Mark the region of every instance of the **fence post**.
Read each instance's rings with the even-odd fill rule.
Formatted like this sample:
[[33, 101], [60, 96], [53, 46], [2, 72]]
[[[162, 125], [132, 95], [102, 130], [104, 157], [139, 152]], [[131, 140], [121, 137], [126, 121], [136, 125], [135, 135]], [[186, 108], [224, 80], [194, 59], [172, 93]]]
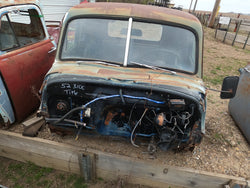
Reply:
[[232, 43], [232, 47], [234, 44], [236, 39], [240, 26], [242, 22], [242, 21], [241, 19], [237, 29], [234, 39]]
[[206, 21], [204, 25], [207, 25], [208, 21], [210, 17], [208, 13], [206, 16]]
[[203, 26], [205, 22], [205, 13], [203, 13], [202, 22]]
[[215, 39], [217, 35], [217, 31], [219, 26], [219, 21], [216, 26], [215, 37]]
[[225, 42], [227, 33], [229, 29], [231, 21], [231, 17], [230, 20], [225, 34], [223, 41], [223, 44]]
[[[213, 27], [217, 26], [219, 22], [219, 17], [216, 17], [215, 20]], [[211, 15], [210, 14], [210, 16], [211, 16]], [[210, 18], [209, 17], [209, 19], [210, 19]]]
[[250, 33], [249, 31], [247, 38], [243, 47], [244, 50], [246, 46], [250, 35]]

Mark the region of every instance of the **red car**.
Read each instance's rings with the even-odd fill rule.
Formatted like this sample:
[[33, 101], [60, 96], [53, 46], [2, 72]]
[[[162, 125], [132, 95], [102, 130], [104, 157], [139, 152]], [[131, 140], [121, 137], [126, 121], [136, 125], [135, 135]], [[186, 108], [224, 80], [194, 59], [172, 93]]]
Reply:
[[21, 121], [37, 108], [39, 104], [39, 98], [37, 94], [41, 86], [44, 77], [54, 61], [56, 46], [55, 42], [49, 37], [41, 11], [37, 5], [33, 4], [8, 5], [4, 6], [0, 3], [1, 7], [0, 8], [0, 126], [7, 126], [15, 122]]

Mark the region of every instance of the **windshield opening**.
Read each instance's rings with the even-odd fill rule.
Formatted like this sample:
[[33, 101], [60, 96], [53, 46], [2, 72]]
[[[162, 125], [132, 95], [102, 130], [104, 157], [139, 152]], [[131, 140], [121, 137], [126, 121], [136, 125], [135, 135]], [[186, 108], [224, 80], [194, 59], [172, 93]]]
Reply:
[[[146, 65], [194, 73], [196, 69], [196, 38], [193, 32], [187, 29], [175, 26], [152, 23], [133, 21], [131, 31], [128, 58], [127, 62], [129, 66], [137, 66], [131, 62], [136, 62]], [[80, 18], [71, 21], [68, 25], [63, 43], [61, 54], [61, 60], [86, 60], [90, 59], [111, 62], [115, 62], [123, 66], [125, 56], [126, 42], [128, 27], [128, 20], [120, 20], [88, 18]]]

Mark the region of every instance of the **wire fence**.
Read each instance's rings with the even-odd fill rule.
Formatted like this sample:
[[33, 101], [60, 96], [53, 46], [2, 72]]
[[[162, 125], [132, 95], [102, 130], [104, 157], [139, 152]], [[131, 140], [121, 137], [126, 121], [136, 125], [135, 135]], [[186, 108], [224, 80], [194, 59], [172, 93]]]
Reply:
[[[249, 41], [250, 33], [250, 20], [248, 19], [237, 18], [224, 16], [217, 16], [215, 20], [213, 27], [213, 28], [217, 29], [215, 31], [215, 37], [225, 43], [230, 44], [233, 46], [236, 45], [243, 48], [244, 49], [249, 48], [250, 44], [250, 39]], [[209, 13], [195, 13], [195, 15], [200, 21], [203, 25], [208, 26], [210, 17], [212, 15]]]

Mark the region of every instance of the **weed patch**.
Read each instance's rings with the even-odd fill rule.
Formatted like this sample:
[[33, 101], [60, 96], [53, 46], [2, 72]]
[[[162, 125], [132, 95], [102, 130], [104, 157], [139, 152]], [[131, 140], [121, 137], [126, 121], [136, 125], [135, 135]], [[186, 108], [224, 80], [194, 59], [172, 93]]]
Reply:
[[56, 172], [53, 168], [40, 167], [30, 162], [26, 163], [16, 162], [18, 161], [13, 161], [9, 164], [3, 165], [1, 165], [1, 170], [0, 172], [4, 172], [4, 173], [0, 175], [0, 184], [3, 184], [8, 181], [12, 186], [10, 187], [17, 188], [24, 188], [28, 187], [37, 188], [44, 188], [65, 187], [66, 184], [68, 186], [66, 187], [79, 188], [83, 188], [87, 187], [87, 184], [85, 184], [84, 179], [80, 177], [77, 175], [64, 172], [60, 172], [56, 173]]

